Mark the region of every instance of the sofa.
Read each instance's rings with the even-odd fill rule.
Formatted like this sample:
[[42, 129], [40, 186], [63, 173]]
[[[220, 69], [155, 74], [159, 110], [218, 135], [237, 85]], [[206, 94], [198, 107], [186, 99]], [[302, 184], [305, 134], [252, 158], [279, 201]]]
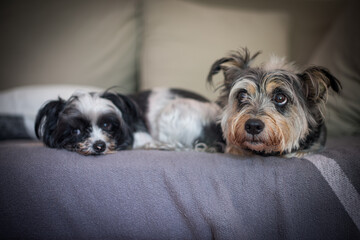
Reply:
[[[0, 59], [0, 239], [360, 239], [360, 77], [360, 29], [356, 27], [360, 6], [357, 1], [271, 1], [238, 1], [166, 0], [44, 1], [8, 1], [0, 10], [2, 35], [0, 42], [2, 52]], [[328, 68], [341, 82], [344, 87], [340, 96], [329, 96], [326, 115], [329, 136], [324, 151], [298, 158], [265, 157], [261, 156], [241, 157], [228, 154], [192, 151], [128, 150], [100, 156], [86, 156], [60, 149], [46, 148], [34, 135], [34, 121], [37, 111], [45, 101], [59, 97], [67, 98], [76, 90], [99, 91], [115, 86], [117, 91], [125, 94], [155, 87], [177, 87], [197, 92], [214, 101], [218, 93], [204, 83], [212, 63], [232, 50], [247, 46], [252, 52], [263, 50], [255, 64], [260, 64], [273, 54], [284, 56], [302, 65], [320, 65]]]

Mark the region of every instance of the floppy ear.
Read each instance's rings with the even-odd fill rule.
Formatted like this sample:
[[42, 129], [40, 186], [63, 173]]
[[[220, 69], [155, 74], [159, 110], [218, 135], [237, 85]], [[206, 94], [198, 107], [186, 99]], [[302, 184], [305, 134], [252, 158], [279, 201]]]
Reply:
[[52, 144], [51, 138], [52, 134], [56, 128], [58, 120], [59, 113], [62, 111], [65, 106], [65, 102], [63, 99], [59, 98], [58, 100], [55, 100], [48, 102], [44, 105], [41, 108], [38, 112], [36, 117], [35, 124], [35, 131], [37, 138], [41, 139], [49, 146], [53, 147]]
[[142, 112], [138, 106], [133, 100], [126, 96], [121, 94], [117, 94], [108, 92], [106, 92], [100, 97], [102, 97], [111, 101], [122, 113], [124, 121], [130, 126], [139, 121], [139, 120], [142, 116]]
[[307, 100], [314, 103], [318, 103], [320, 101], [326, 101], [327, 96], [329, 89], [331, 89], [338, 94], [342, 88], [341, 84], [337, 78], [330, 73], [328, 69], [321, 67], [314, 66], [306, 69], [303, 73], [299, 74], [301, 79], [303, 80], [303, 91], [305, 96]]
[[227, 57], [221, 58], [214, 62], [210, 69], [209, 73], [207, 77], [207, 81], [209, 84], [213, 84], [213, 81], [212, 76], [216, 74], [220, 71], [222, 70], [224, 74], [224, 86], [229, 87], [234, 79], [231, 79], [231, 75], [235, 72], [243, 70], [249, 67], [251, 62], [261, 53], [260, 51], [256, 52], [253, 56], [251, 56], [249, 51], [246, 47], [240, 51], [236, 51], [229, 53], [231, 54]]
[[207, 82], [211, 84], [213, 84], [212, 80], [213, 75], [217, 74], [219, 71], [223, 70], [225, 73], [226, 69], [226, 65], [223, 63], [227, 63], [231, 61], [231, 58], [225, 57], [226, 58], [222, 58], [215, 61], [211, 67], [207, 77]]

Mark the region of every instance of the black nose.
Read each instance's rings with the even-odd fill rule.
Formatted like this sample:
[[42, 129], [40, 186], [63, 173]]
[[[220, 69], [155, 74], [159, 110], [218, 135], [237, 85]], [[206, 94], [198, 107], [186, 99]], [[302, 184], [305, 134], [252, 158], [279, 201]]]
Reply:
[[265, 126], [265, 125], [261, 120], [257, 119], [250, 119], [246, 121], [245, 125], [245, 129], [247, 133], [254, 135], [258, 134], [262, 132]]
[[93, 144], [93, 148], [96, 153], [100, 153], [105, 151], [106, 147], [106, 143], [103, 141], [99, 140], [97, 141]]

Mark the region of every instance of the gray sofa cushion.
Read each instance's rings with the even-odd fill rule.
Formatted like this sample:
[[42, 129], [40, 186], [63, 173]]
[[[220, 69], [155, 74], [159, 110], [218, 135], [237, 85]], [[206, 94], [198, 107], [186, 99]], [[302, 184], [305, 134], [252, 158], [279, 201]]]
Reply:
[[0, 140], [15, 139], [29, 139], [31, 138], [29, 134], [27, 132], [24, 120], [24, 117], [20, 115], [10, 115], [0, 114]]
[[103, 156], [90, 156], [86, 157], [68, 151], [47, 148], [38, 142], [7, 141], [0, 144], [0, 239], [14, 238], [29, 239], [228, 239], [360, 239], [360, 211], [360, 163], [359, 159], [360, 137], [349, 137], [330, 141], [326, 150], [320, 154], [309, 156], [305, 159], [286, 159], [274, 157], [256, 157], [245, 159], [225, 154], [215, 154], [192, 152], [151, 151], [139, 150], [125, 151]]

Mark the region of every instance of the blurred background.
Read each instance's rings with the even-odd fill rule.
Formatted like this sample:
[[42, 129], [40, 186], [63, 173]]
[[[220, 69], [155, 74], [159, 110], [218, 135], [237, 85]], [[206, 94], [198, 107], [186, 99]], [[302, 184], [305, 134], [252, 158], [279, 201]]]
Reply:
[[263, 51], [257, 62], [265, 61], [271, 53], [286, 57], [290, 60], [302, 64], [307, 64], [319, 45], [346, 5], [346, 1], [340, 0], [267, 0], [241, 1], [235, 0], [185, 1], [153, 0], [147, 1], [125, 0], [106, 0], [62, 1], [48, 0], [16, 1], [2, 1], [1, 14], [1, 36], [0, 43], [1, 51], [0, 90], [18, 86], [37, 84], [83, 84], [106, 88], [117, 84], [126, 92], [157, 86], [181, 87], [200, 91], [204, 94], [209, 94], [204, 83], [210, 66], [215, 60], [224, 56], [231, 50], [247, 47], [253, 52]]
[[[354, 126], [359, 130], [360, 112], [358, 92], [360, 82], [359, 37], [359, 1], [329, 0], [150, 0], [82, 0], [65, 1], [45, 0], [15, 0], [1, 2], [0, 17], [1, 36], [0, 41], [0, 113], [14, 111], [15, 106], [5, 102], [12, 102], [22, 98], [23, 102], [16, 104], [18, 113], [27, 107], [32, 115], [42, 102], [52, 96], [67, 96], [74, 88], [101, 89], [116, 86], [118, 91], [128, 93], [155, 87], [177, 87], [195, 91], [213, 100], [218, 96], [205, 82], [210, 67], [214, 61], [226, 55], [229, 51], [247, 47], [252, 52], [263, 51], [254, 64], [259, 64], [268, 59], [271, 54], [282, 56], [300, 65], [319, 64], [329, 68], [343, 82], [345, 97], [335, 100], [330, 100], [329, 112], [346, 111], [347, 117], [333, 116], [335, 127], [340, 120], [343, 128], [340, 132], [352, 133]], [[23, 106], [36, 98], [38, 102], [29, 106]], [[216, 79], [219, 83], [223, 77], [219, 74]], [[67, 94], [61, 95], [65, 88]]]

